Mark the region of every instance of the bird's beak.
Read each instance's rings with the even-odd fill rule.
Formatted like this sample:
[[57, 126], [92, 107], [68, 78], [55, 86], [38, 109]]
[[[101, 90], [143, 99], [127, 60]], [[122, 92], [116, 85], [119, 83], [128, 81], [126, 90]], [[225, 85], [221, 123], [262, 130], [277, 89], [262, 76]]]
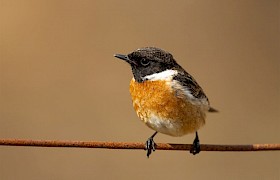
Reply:
[[117, 54], [115, 54], [114, 57], [127, 61], [127, 62], [130, 61], [127, 55]]
[[126, 55], [119, 54], [115, 54], [114, 57], [121, 59], [127, 62], [127, 63], [136, 65], [136, 63], [134, 61], [130, 60], [128, 56]]

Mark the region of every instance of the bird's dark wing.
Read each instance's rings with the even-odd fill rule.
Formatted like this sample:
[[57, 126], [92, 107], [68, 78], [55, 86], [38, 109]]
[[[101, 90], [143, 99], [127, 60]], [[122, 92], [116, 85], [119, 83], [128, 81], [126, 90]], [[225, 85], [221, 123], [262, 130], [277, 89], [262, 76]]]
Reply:
[[202, 99], [207, 99], [208, 102], [208, 100], [207, 96], [205, 94], [202, 89], [191, 75], [184, 71], [183, 72], [179, 71], [177, 75], [173, 77], [173, 80], [179, 81], [177, 82], [186, 90], [195, 98], [199, 100]]
[[209, 101], [207, 97], [200, 86], [199, 85], [191, 75], [182, 69], [181, 68], [178, 72], [178, 74], [173, 77], [173, 81], [174, 79], [176, 83], [173, 84], [176, 84], [172, 87], [178, 92], [179, 97], [183, 98], [187, 98], [191, 102], [194, 104], [199, 104], [204, 106], [207, 107], [208, 111], [211, 112], [218, 112], [217, 110], [211, 107], [210, 106]]

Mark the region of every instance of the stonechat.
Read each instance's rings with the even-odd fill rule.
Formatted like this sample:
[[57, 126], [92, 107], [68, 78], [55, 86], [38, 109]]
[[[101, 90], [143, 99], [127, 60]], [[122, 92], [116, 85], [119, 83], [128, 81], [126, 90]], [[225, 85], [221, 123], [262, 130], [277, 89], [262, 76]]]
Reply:
[[197, 130], [205, 124], [206, 112], [216, 112], [218, 111], [211, 107], [208, 99], [202, 89], [191, 75], [184, 70], [176, 61], [170, 53], [161, 49], [154, 47], [146, 47], [135, 50], [127, 55], [117, 54], [113, 55], [116, 57], [127, 62], [132, 68], [133, 77], [130, 83], [130, 93], [132, 98], [133, 106], [139, 118], [149, 127], [156, 131], [146, 142], [147, 157], [156, 149], [156, 145], [153, 139], [158, 132], [172, 136], [177, 137], [192, 133], [196, 133], [190, 153], [194, 155], [200, 153], [200, 145]]

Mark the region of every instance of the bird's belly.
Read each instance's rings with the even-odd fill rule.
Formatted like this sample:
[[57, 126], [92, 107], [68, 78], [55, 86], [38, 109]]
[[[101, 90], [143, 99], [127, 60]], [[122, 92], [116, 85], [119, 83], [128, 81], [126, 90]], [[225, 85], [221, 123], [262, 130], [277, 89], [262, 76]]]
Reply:
[[193, 105], [186, 99], [177, 97], [175, 92], [173, 92], [170, 86], [168, 81], [147, 81], [139, 83], [132, 79], [130, 86], [130, 91], [132, 98], [133, 102], [133, 106], [137, 114], [144, 123], [149, 127], [158, 132], [169, 135], [174, 136], [181, 136], [190, 133], [194, 132], [198, 129], [205, 124], [205, 112], [198, 106]]
[[147, 126], [158, 132], [162, 132], [161, 133], [173, 136], [181, 136], [187, 133], [184, 127], [184, 126], [183, 122], [178, 121], [171, 119], [166, 119], [158, 116], [152, 113], [150, 117], [146, 119], [143, 119]]

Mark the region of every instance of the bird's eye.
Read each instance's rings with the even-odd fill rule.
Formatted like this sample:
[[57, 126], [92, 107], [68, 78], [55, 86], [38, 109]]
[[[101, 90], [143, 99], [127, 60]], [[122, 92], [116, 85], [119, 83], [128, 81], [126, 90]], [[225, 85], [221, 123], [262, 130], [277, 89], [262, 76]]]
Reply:
[[149, 65], [150, 61], [144, 58], [142, 58], [140, 62], [141, 64], [141, 65], [145, 66]]

